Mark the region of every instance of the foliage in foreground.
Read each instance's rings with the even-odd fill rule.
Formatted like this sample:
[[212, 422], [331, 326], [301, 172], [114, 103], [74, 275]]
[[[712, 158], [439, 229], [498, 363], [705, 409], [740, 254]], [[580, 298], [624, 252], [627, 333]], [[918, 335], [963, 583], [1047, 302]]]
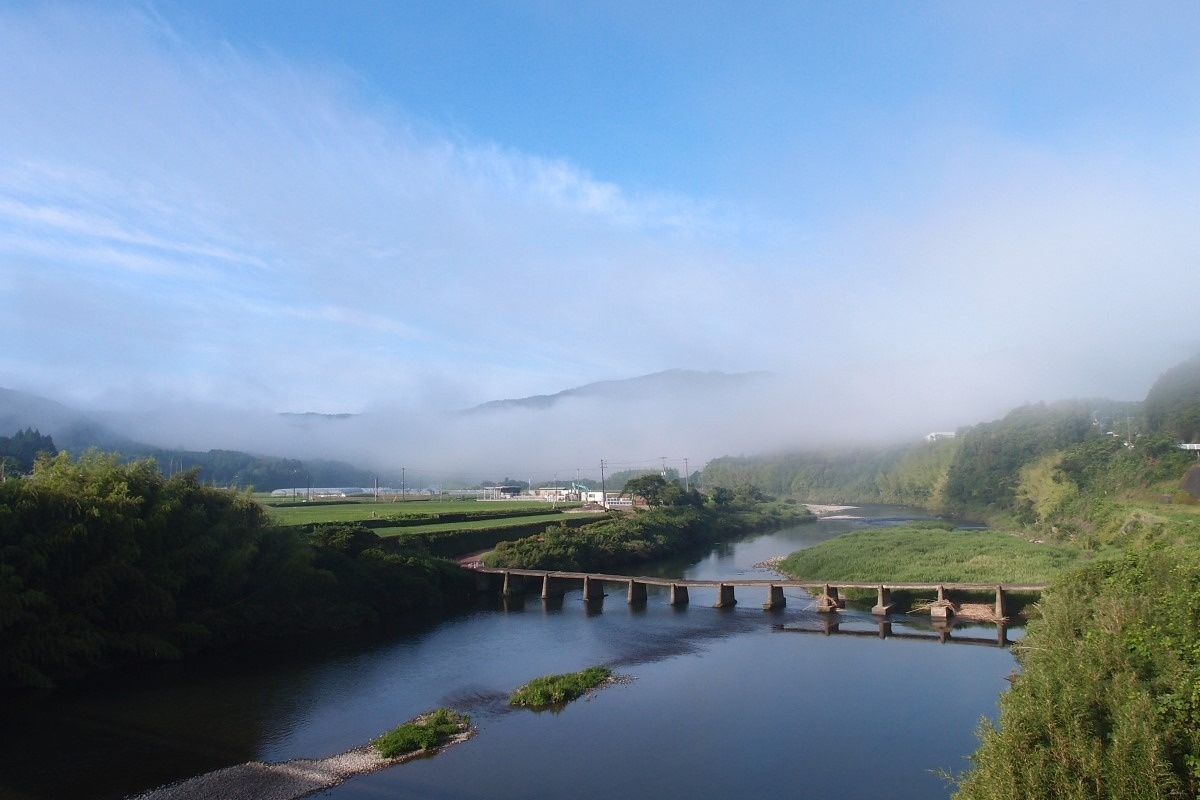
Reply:
[[894, 528], [861, 530], [845, 534], [791, 554], [778, 567], [779, 571], [797, 580], [812, 579], [853, 581], [999, 583], [1045, 583], [1064, 569], [1079, 563], [1085, 555], [1076, 549], [1046, 544], [1037, 544], [1009, 534], [982, 530], [952, 530], [947, 523], [921, 521]]
[[247, 495], [201, 485], [194, 470], [164, 479], [153, 460], [121, 464], [116, 457], [90, 452], [75, 462], [64, 453], [40, 458], [31, 477], [0, 482], [0, 686], [45, 687], [107, 667], [141, 661], [176, 659], [206, 648], [312, 630], [323, 630], [372, 622], [384, 613], [443, 603], [470, 590], [470, 578], [456, 566], [388, 543], [366, 529], [336, 525], [313, 535], [311, 542], [298, 532], [276, 527]]
[[433, 748], [442, 745], [452, 737], [467, 730], [470, 723], [469, 716], [441, 707], [418, 717], [393, 729], [373, 742], [375, 748], [384, 758], [394, 758], [410, 753]]
[[563, 704], [575, 699], [602, 684], [612, 676], [611, 668], [595, 666], [578, 672], [545, 676], [534, 679], [519, 688], [510, 695], [509, 705], [538, 708]]
[[960, 780], [958, 800], [1025, 800], [1032, 798], [1151, 800], [1196, 797], [1200, 787], [1200, 547], [1191, 542], [1156, 542], [1114, 561], [1102, 561], [1065, 574], [1043, 598], [1040, 619], [1030, 623], [1025, 639], [1015, 648], [1023, 673], [1001, 698], [998, 728], [982, 721], [980, 729], [981, 746], [972, 757], [973, 766]]

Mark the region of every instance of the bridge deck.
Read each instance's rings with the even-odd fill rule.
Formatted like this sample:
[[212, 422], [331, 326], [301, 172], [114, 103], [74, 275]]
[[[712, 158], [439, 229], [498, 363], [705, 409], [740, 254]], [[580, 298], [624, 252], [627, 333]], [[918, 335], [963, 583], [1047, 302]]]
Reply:
[[723, 586], [766, 587], [777, 586], [809, 589], [829, 587], [840, 589], [877, 589], [881, 587], [890, 590], [936, 590], [940, 587], [947, 590], [960, 591], [995, 591], [998, 587], [1007, 592], [1040, 592], [1047, 588], [1045, 584], [994, 583], [990, 584], [938, 582], [877, 582], [771, 579], [748, 579], [694, 580], [581, 572], [479, 567], [474, 570], [483, 573], [501, 575], [508, 574], [525, 577], [571, 579], [580, 580], [587, 579], [608, 582], [633, 582], [658, 586], [719, 587]]

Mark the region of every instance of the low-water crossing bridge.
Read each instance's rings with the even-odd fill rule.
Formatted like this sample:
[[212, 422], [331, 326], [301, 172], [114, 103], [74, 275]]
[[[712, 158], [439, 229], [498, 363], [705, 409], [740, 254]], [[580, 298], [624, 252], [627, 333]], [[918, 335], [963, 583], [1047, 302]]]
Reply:
[[1044, 584], [1005, 584], [812, 581], [736, 579], [714, 580], [693, 580], [580, 572], [474, 567], [478, 590], [512, 596], [536, 590], [540, 581], [542, 598], [560, 597], [568, 591], [582, 588], [584, 602], [598, 601], [604, 597], [606, 584], [625, 585], [628, 603], [641, 603], [647, 601], [647, 586], [668, 587], [670, 605], [686, 605], [690, 601], [689, 589], [702, 587], [716, 590], [715, 608], [731, 607], [737, 603], [736, 588], [748, 588], [765, 593], [764, 610], [782, 609], [786, 605], [785, 588], [802, 589], [813, 595], [816, 609], [822, 612], [835, 612], [846, 606], [838, 590], [875, 590], [877, 599], [871, 613], [884, 617], [895, 610], [892, 593], [898, 591], [936, 592], [937, 599], [928, 608], [935, 619], [953, 617], [960, 607], [948, 597], [948, 593], [995, 593], [994, 620], [1007, 618], [1007, 596], [1011, 593], [1039, 593], [1045, 589]]

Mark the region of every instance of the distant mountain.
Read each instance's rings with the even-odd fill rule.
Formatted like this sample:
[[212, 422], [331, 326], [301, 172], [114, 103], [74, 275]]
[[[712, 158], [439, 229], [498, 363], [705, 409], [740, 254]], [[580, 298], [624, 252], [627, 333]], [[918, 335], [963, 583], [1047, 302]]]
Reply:
[[[117, 453], [124, 459], [154, 458], [165, 472], [201, 467], [201, 479], [223, 485], [252, 486], [261, 490], [292, 487], [309, 483], [316, 486], [367, 486], [376, 478], [375, 474], [343, 462], [324, 459], [294, 459], [248, 453], [238, 450], [211, 449], [206, 451], [162, 447], [137, 441], [117, 433], [103, 423], [85, 413], [52, 400], [24, 392], [0, 388], [0, 436], [7, 436], [30, 427], [51, 438], [58, 449], [77, 455], [91, 448]], [[293, 424], [305, 427], [327, 420], [344, 419], [354, 415], [291, 414], [282, 416], [292, 418]]]
[[338, 413], [334, 414], [314, 412], [282, 412], [278, 415], [292, 427], [302, 430], [309, 430], [317, 426], [343, 422], [359, 416], [351, 413]]
[[614, 401], [632, 401], [670, 397], [694, 397], [701, 398], [714, 392], [745, 388], [771, 376], [768, 372], [727, 373], [716, 371], [701, 371], [674, 369], [627, 379], [595, 382], [548, 395], [537, 395], [524, 398], [490, 401], [465, 410], [460, 413], [472, 415], [519, 409], [532, 410], [548, 410], [566, 400], [579, 399], [604, 399]]
[[54, 439], [57, 448], [75, 453], [94, 447], [106, 450], [146, 449], [146, 445], [140, 445], [117, 433], [98, 421], [79, 411], [47, 398], [15, 390], [0, 388], [0, 435], [10, 435], [18, 430], [33, 428]]

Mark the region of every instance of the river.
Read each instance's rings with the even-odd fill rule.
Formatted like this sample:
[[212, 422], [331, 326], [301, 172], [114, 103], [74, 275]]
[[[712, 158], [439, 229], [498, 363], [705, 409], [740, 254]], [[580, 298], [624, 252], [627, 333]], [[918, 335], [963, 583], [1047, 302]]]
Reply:
[[[296, 642], [264, 652], [225, 653], [186, 664], [160, 665], [105, 678], [8, 709], [3, 716], [4, 752], [0, 759], [0, 798], [118, 798], [233, 763], [327, 756], [356, 746], [422, 711], [445, 704], [470, 714], [480, 733], [472, 740], [438, 755], [353, 779], [321, 795], [336, 798], [633, 798], [769, 796], [945, 798], [951, 791], [936, 771], [961, 771], [976, 743], [974, 732], [981, 717], [994, 717], [996, 701], [1016, 663], [1006, 648], [939, 643], [927, 620], [894, 618], [892, 632], [920, 637], [878, 639], [878, 624], [866, 611], [842, 612], [840, 629], [869, 635], [822, 635], [825, 616], [814, 613], [804, 592], [788, 592], [786, 610], [767, 613], [753, 590], [740, 589], [735, 609], [711, 609], [714, 597], [694, 588], [688, 607], [668, 606], [664, 591], [651, 587], [647, 604], [632, 608], [616, 589], [597, 609], [574, 591], [555, 604], [531, 595], [522, 602], [491, 602], [452, 617], [409, 621], [397, 628]], [[640, 573], [699, 579], [773, 576], [754, 565], [864, 524], [891, 524], [910, 515], [900, 508], [861, 508], [862, 520], [825, 520], [706, 548], [689, 559], [636, 570]], [[605, 689], [556, 712], [509, 710], [506, 693], [535, 676], [609, 665], [632, 681]], [[952, 640], [996, 638], [994, 626], [953, 630]]]

